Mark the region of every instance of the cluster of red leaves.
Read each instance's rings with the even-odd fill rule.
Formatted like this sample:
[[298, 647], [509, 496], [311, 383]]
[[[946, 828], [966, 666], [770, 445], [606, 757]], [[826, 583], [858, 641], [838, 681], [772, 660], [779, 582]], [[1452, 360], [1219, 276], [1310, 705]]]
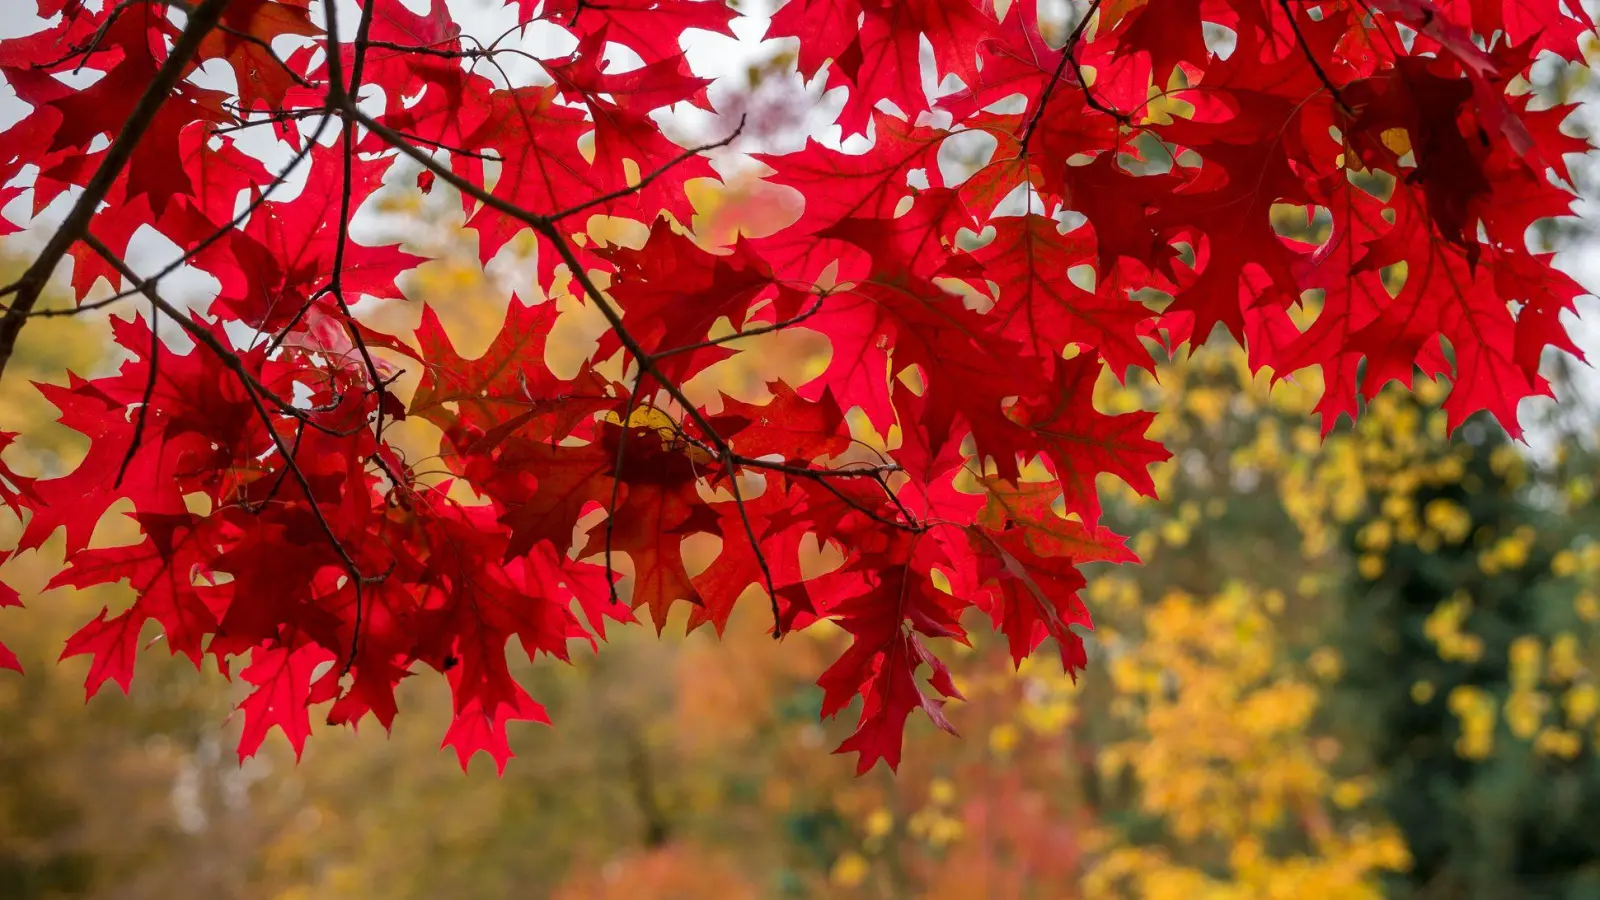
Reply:
[[[91, 448], [72, 474], [35, 482], [0, 467], [0, 499], [26, 519], [22, 550], [64, 529], [68, 564], [55, 585], [132, 584], [137, 601], [74, 634], [65, 654], [90, 656], [89, 688], [130, 682], [142, 630], [154, 619], [174, 654], [246, 662], [243, 755], [276, 726], [300, 749], [315, 706], [329, 722], [392, 721], [397, 683], [426, 667], [445, 675], [455, 695], [447, 745], [507, 758], [506, 722], [544, 717], [508, 669], [507, 644], [559, 657], [645, 606], [659, 628], [675, 603], [720, 631], [741, 596], [770, 605], [775, 637], [829, 619], [852, 641], [820, 679], [827, 717], [861, 699], [859, 727], [840, 749], [896, 764], [906, 717], [917, 708], [948, 730], [942, 705], [960, 694], [933, 646], [965, 639], [964, 611], [988, 613], [1019, 661], [1052, 637], [1069, 672], [1085, 665], [1082, 563], [1134, 558], [1100, 522], [1099, 475], [1151, 491], [1148, 467], [1169, 454], [1145, 436], [1150, 414], [1104, 415], [1091, 402], [1101, 370], [1151, 369], [1153, 353], [1227, 329], [1278, 376], [1320, 366], [1324, 429], [1392, 378], [1447, 376], [1451, 424], [1485, 408], [1514, 432], [1518, 400], [1549, 391], [1537, 368], [1547, 346], [1572, 351], [1559, 318], [1580, 290], [1525, 243], [1530, 224], [1568, 211], [1564, 156], [1587, 148], [1559, 129], [1567, 109], [1534, 109], [1516, 81], [1543, 52], [1574, 60], [1587, 25], [1555, 0], [1110, 0], [1076, 4], [1082, 24], [1047, 41], [1031, 0], [787, 0], [767, 36], [799, 38], [798, 70], [844, 90], [843, 133], [870, 137], [864, 153], [819, 146], [760, 160], [804, 201], [794, 225], [714, 254], [685, 238], [686, 180], [714, 175], [705, 155], [665, 138], [654, 115], [673, 105], [711, 106], [682, 49], [687, 30], [728, 33], [736, 12], [718, 0], [508, 0], [520, 22], [569, 32], [571, 53], [537, 60], [540, 77], [512, 83], [501, 64], [519, 29], [488, 46], [465, 39], [440, 0], [421, 16], [398, 0], [361, 0], [359, 23], [331, 21], [307, 0], [37, 0], [47, 29], [0, 44], [0, 74], [32, 111], [0, 138], [0, 201], [30, 193], [34, 211], [73, 191], [73, 211], [11, 296], [0, 334], [3, 362], [52, 269], [67, 254], [79, 303], [102, 277], [186, 332], [191, 350], [172, 350], [136, 317], [115, 335], [136, 356], [111, 377], [40, 388]], [[419, 257], [350, 240], [349, 219], [403, 156], [425, 190], [456, 189], [487, 260], [524, 229], [536, 237], [542, 291], [566, 282], [612, 324], [590, 363], [563, 379], [544, 362], [556, 304], [512, 304], [504, 329], [482, 357], [461, 357], [431, 312], [405, 341], [367, 329], [348, 312], [356, 298], [399, 298], [396, 281]], [[826, 370], [804, 385], [773, 384], [771, 403], [694, 407], [678, 386], [735, 351], [711, 331], [724, 318], [747, 334], [803, 326], [832, 341]], [[419, 416], [443, 429], [442, 464], [480, 503], [421, 476], [384, 438], [385, 422]], [[161, 297], [161, 281], [184, 263], [221, 285], [206, 314], [183, 313]], [[141, 228], [154, 228], [185, 252], [171, 267], [141, 278], [120, 258]], [[654, 223], [638, 250], [575, 241], [590, 213]], [[272, 132], [308, 180], [298, 192], [235, 142], [245, 130]], [[89, 549], [94, 523], [127, 498], [144, 538], [134, 546]], [[949, 180], [940, 151], [958, 135], [981, 135], [993, 149], [975, 175]], [[1286, 204], [1331, 225], [1320, 245], [1280, 236], [1272, 216]], [[851, 408], [896, 442], [887, 458], [863, 458], [845, 422]], [[424, 373], [408, 406], [387, 391], [394, 373], [379, 355]], [[721, 540], [714, 562], [692, 574], [682, 546], [696, 534]], [[233, 92], [201, 88], [191, 75], [229, 68]], [[825, 573], [801, 564], [821, 547], [843, 560]], [[55, 76], [81, 68], [103, 75], [83, 88]], [[926, 40], [941, 91], [930, 93], [920, 46]], [[612, 44], [639, 58], [632, 69], [605, 58]], [[632, 563], [619, 590], [612, 555]], [[1053, 478], [1021, 477], [1038, 460]]]

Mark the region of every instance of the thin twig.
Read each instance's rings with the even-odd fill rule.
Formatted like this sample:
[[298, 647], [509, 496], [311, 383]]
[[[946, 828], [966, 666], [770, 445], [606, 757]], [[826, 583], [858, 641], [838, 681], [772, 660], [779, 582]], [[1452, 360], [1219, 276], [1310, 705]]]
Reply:
[[373, 39], [366, 42], [370, 48], [393, 50], [402, 53], [410, 53], [426, 55], [447, 59], [472, 58], [482, 55], [483, 51], [479, 50], [453, 49], [443, 49], [428, 45], [403, 44], [384, 40]]
[[448, 152], [454, 155], [492, 162], [503, 162], [505, 158], [496, 153], [484, 151], [477, 151], [455, 146], [404, 131], [396, 130], [396, 133], [414, 142], [431, 146]]
[[732, 451], [724, 453], [724, 465], [728, 470], [727, 474], [729, 486], [746, 535], [761, 571], [769, 597], [774, 624], [773, 636], [775, 640], [781, 639], [784, 635], [781, 611], [770, 567], [753, 527], [738, 481], [739, 474], [734, 468]]
[[740, 136], [745, 125], [746, 117], [742, 115], [738, 126], [727, 136], [717, 141], [687, 149], [640, 179], [636, 184], [612, 191], [566, 209], [543, 216], [547, 220], [552, 222], [642, 191], [651, 183], [685, 161], [704, 152], [728, 146]]
[[53, 69], [75, 56], [82, 53], [82, 57], [73, 70], [73, 74], [77, 74], [98, 49], [101, 42], [109, 30], [120, 17], [121, 13], [129, 6], [136, 2], [144, 2], [144, 0], [122, 0], [107, 15], [86, 43], [71, 46], [65, 54], [58, 58], [49, 62], [32, 64], [31, 68], [37, 70], [46, 70]]
[[1302, 31], [1288, 0], [1279, 0], [1279, 4], [1283, 9], [1299, 46], [1305, 58], [1320, 81], [1329, 91], [1342, 111], [1348, 116], [1353, 117], [1354, 113], [1352, 109], [1345, 101], [1340, 90], [1333, 82], [1316, 57], [1307, 39]]
[[[252, 515], [259, 515], [277, 495], [288, 475], [288, 467], [279, 470], [278, 475], [273, 484], [261, 501], [252, 506], [248, 501], [241, 498], [240, 507]], [[290, 456], [296, 458], [305, 432], [305, 421], [296, 422], [295, 436], [290, 451]]]
[[612, 481], [604, 532], [604, 561], [610, 594], [610, 602], [615, 604], [620, 602], [613, 562], [613, 543], [617, 509], [631, 418], [637, 402], [643, 381], [642, 374], [634, 379], [621, 420], [617, 451], [614, 459]]
[[816, 479], [816, 483], [833, 494], [847, 505], [867, 516], [875, 522], [890, 527], [915, 533], [922, 533], [926, 528], [913, 519], [906, 522], [900, 522], [890, 519], [858, 502], [837, 488], [827, 479]]
[[829, 294], [825, 291], [820, 293], [814, 303], [809, 308], [789, 319], [766, 324], [717, 338], [654, 352], [652, 356], [657, 360], [680, 354], [718, 346], [738, 340], [775, 332], [800, 324], [818, 313]]
[[[261, 117], [229, 126], [214, 127], [210, 133], [216, 136], [222, 136], [265, 125], [278, 125], [317, 115], [329, 116], [333, 113], [324, 107], [308, 107], [299, 109], [270, 111], [260, 115]], [[247, 116], [255, 114], [238, 106], [229, 104], [229, 108], [239, 116]]]
[[520, 48], [514, 47], [497, 47], [498, 43], [521, 26], [515, 26], [504, 33], [487, 47], [471, 35], [463, 34], [451, 40], [469, 39], [478, 44], [477, 48], [458, 48], [452, 49], [423, 44], [404, 44], [381, 40], [372, 40], [367, 43], [372, 48], [392, 50], [399, 53], [424, 55], [445, 59], [493, 60], [495, 54], [506, 53], [522, 56], [529, 60], [542, 65], [546, 62]]
[[329, 289], [325, 287], [312, 293], [300, 306], [288, 322], [280, 328], [267, 344], [267, 351], [268, 355], [275, 353], [315, 303]]
[[1066, 66], [1071, 65], [1078, 83], [1084, 94], [1086, 105], [1114, 118], [1120, 123], [1126, 124], [1130, 117], [1100, 103], [1086, 82], [1084, 73], [1076, 57], [1076, 48], [1101, 4], [1101, 0], [1093, 0], [1062, 48], [1062, 56], [1050, 79], [1041, 91], [1037, 108], [1029, 120], [1019, 141], [1018, 157], [1025, 155], [1030, 141], [1042, 117], [1054, 88], [1062, 79]]
[[864, 477], [873, 478], [892, 473], [904, 471], [901, 466], [894, 463], [863, 468], [841, 469], [820, 469], [775, 462], [750, 457], [735, 453], [731, 457], [732, 461], [742, 467], [762, 469], [792, 476], [815, 479], [836, 478], [855, 478]]
[[161, 346], [158, 329], [161, 312], [156, 306], [152, 305], [150, 310], [151, 316], [150, 326], [151, 338], [148, 363], [150, 367], [146, 385], [144, 389], [139, 409], [136, 415], [133, 433], [113, 486], [119, 488], [140, 446], [155, 388], [158, 381]]
[[[343, 294], [342, 281], [353, 198], [356, 123], [346, 116], [343, 134], [343, 177], [337, 237], [331, 275], [326, 292], [335, 299], [350, 337], [360, 354], [377, 398], [375, 432], [376, 440], [382, 445], [385, 417], [385, 402], [387, 387]], [[363, 74], [370, 29], [376, 4], [369, 2], [363, 6], [354, 45], [355, 49], [348, 90], [344, 85], [339, 48], [337, 17], [333, 3], [327, 6], [328, 63], [329, 75], [328, 105], [332, 108], [354, 109]], [[404, 483], [379, 454], [373, 458], [397, 489]], [[358, 606], [356, 618], [358, 640], [361, 611]]]

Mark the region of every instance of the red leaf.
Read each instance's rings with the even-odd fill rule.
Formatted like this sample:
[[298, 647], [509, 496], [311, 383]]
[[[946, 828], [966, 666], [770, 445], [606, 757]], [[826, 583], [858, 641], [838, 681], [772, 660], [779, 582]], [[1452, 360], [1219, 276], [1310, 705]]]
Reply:
[[241, 762], [257, 752], [270, 729], [275, 727], [282, 731], [299, 759], [311, 729], [309, 716], [310, 686], [314, 671], [318, 666], [334, 662], [332, 654], [315, 645], [305, 645], [293, 650], [283, 647], [258, 647], [251, 653], [251, 663], [240, 672], [241, 678], [255, 687], [238, 708], [244, 712], [244, 724], [238, 749]]
[[1026, 403], [1022, 412], [1022, 425], [1032, 431], [1062, 486], [1067, 512], [1079, 515], [1088, 525], [1098, 523], [1101, 509], [1095, 482], [1099, 474], [1112, 474], [1143, 495], [1154, 496], [1154, 484], [1147, 470], [1150, 465], [1170, 459], [1171, 453], [1144, 436], [1154, 416], [1144, 412], [1105, 415], [1093, 407], [1093, 387], [1102, 367], [1100, 361], [1091, 355], [1082, 355], [1059, 364], [1052, 394], [1043, 400]]

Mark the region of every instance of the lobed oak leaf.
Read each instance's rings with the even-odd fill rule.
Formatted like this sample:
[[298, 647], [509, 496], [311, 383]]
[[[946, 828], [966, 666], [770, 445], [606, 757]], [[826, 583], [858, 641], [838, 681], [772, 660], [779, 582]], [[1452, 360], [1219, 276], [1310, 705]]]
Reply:
[[1056, 357], [1067, 345], [1080, 345], [1097, 351], [1121, 378], [1132, 367], [1153, 370], [1154, 362], [1138, 337], [1139, 326], [1155, 316], [1146, 306], [1123, 296], [1077, 287], [1068, 274], [1073, 267], [1087, 265], [1093, 257], [1087, 241], [1076, 233], [1063, 235], [1055, 220], [1036, 215], [995, 219], [995, 239], [974, 254], [984, 268], [984, 276], [998, 285], [997, 301], [988, 314], [1000, 319], [999, 333], [1028, 347], [1032, 355], [1044, 358]]
[[579, 521], [591, 504], [607, 502], [612, 494], [612, 473], [615, 463], [615, 450], [599, 443], [571, 446], [515, 438], [509, 439], [491, 461], [485, 461], [486, 471], [481, 475], [469, 468], [467, 474], [504, 507], [500, 520], [511, 530], [505, 553], [508, 558], [523, 555], [542, 540], [561, 550], [568, 546]]
[[[0, 642], [0, 668], [9, 669], [23, 674], [23, 668], [20, 661], [13, 651]], [[19, 593], [4, 582], [0, 582], [0, 609], [11, 607], [22, 607]], [[0, 564], [11, 558], [11, 552], [0, 554]]]
[[825, 389], [821, 397], [814, 401], [803, 398], [790, 386], [780, 381], [767, 384], [772, 399], [764, 404], [750, 404], [727, 396], [723, 398], [723, 413], [712, 420], [742, 455], [757, 458], [775, 455], [787, 460], [810, 460], [838, 455], [848, 448], [851, 442], [841, 407], [831, 392]]
[[514, 700], [486, 709], [478, 700], [456, 712], [440, 746], [452, 746], [464, 771], [468, 768], [471, 758], [478, 752], [487, 752], [494, 761], [498, 773], [503, 775], [506, 764], [514, 754], [510, 747], [506, 726], [512, 721], [529, 721], [545, 724], [550, 722], [544, 707], [536, 702], [520, 686], [515, 689]]
[[1050, 467], [1061, 482], [1066, 512], [1077, 514], [1085, 524], [1096, 525], [1102, 510], [1094, 481], [1102, 474], [1114, 475], [1142, 495], [1153, 496], [1155, 488], [1147, 467], [1171, 458], [1170, 452], [1145, 436], [1154, 415], [1140, 411], [1107, 416], [1094, 408], [1093, 389], [1103, 364], [1093, 355], [1083, 354], [1059, 364], [1051, 396], [1021, 404], [1019, 423], [1034, 433]]
[[96, 619], [88, 623], [67, 639], [60, 661], [78, 655], [91, 655], [90, 667], [86, 679], [86, 700], [91, 699], [108, 680], [114, 681], [126, 695], [131, 685], [139, 643], [140, 631], [146, 619], [129, 611], [107, 618], [110, 609], [103, 607]]
[[817, 681], [824, 691], [822, 714], [826, 719], [838, 714], [857, 693], [864, 701], [857, 729], [835, 752], [858, 752], [857, 774], [865, 773], [881, 758], [893, 769], [899, 764], [905, 720], [918, 707], [942, 730], [954, 731], [942, 709], [945, 700], [961, 696], [937, 660], [931, 664], [936, 677], [931, 683], [939, 697], [927, 697], [916, 684], [916, 671], [933, 659], [916, 633], [964, 640], [964, 634], [942, 595], [913, 562], [911, 538], [901, 535], [882, 554], [871, 557], [871, 570], [848, 567], [810, 581], [807, 587], [820, 614], [832, 619], [852, 637], [852, 645]]
[[241, 679], [255, 687], [238, 708], [245, 714], [238, 752], [241, 762], [256, 754], [270, 729], [276, 727], [283, 733], [299, 759], [311, 730], [309, 713], [310, 687], [315, 670], [320, 666], [333, 662], [333, 654], [313, 643], [293, 648], [279, 646], [260, 646], [251, 651], [251, 663], [240, 672]]
[[[224, 600], [207, 598], [195, 581], [207, 562], [197, 530], [203, 523], [191, 514], [137, 514], [133, 515], [146, 539], [141, 544], [101, 549], [92, 549], [73, 555], [67, 566], [49, 582], [47, 589], [69, 586], [82, 588], [126, 579], [137, 595], [134, 605], [117, 618], [127, 620], [123, 629], [133, 641], [147, 620], [159, 623], [171, 654], [182, 653], [199, 667], [204, 637], [216, 630], [219, 615], [214, 607]], [[117, 671], [118, 681], [126, 692], [133, 662], [129, 656], [127, 672]], [[91, 694], [103, 679], [96, 680], [92, 670]], [[119, 668], [123, 646], [116, 649]], [[98, 658], [94, 669], [101, 668]]]
[[[699, 501], [697, 468], [691, 458], [670, 446], [652, 429], [607, 427], [600, 443], [608, 460], [621, 460], [620, 469], [614, 464], [608, 471], [623, 484], [622, 503], [609, 513], [615, 522], [610, 530], [612, 550], [627, 554], [632, 563], [631, 606], [648, 606], [658, 633], [664, 629], [670, 606], [681, 599], [696, 607], [705, 605], [687, 571], [681, 550], [684, 537], [694, 532], [717, 533], [719, 519]], [[588, 557], [602, 552], [606, 546], [606, 532], [596, 528], [580, 555]]]

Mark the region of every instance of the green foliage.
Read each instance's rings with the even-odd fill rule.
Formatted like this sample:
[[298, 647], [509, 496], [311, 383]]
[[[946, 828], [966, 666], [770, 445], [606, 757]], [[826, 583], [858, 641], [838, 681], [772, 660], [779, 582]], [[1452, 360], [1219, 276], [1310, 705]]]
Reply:
[[1423, 441], [1389, 477], [1387, 497], [1348, 531], [1365, 572], [1351, 587], [1343, 646], [1349, 664], [1337, 707], [1364, 739], [1364, 764], [1385, 773], [1384, 808], [1405, 835], [1415, 862], [1410, 872], [1392, 877], [1393, 896], [1422, 898], [1593, 897], [1600, 891], [1600, 834], [1592, 826], [1592, 811], [1600, 802], [1600, 757], [1595, 753], [1593, 697], [1600, 636], [1582, 572], [1600, 527], [1584, 474], [1594, 471], [1595, 457], [1576, 440], [1562, 443], [1566, 458], [1540, 465], [1519, 454], [1498, 431], [1475, 422], [1462, 442]]

